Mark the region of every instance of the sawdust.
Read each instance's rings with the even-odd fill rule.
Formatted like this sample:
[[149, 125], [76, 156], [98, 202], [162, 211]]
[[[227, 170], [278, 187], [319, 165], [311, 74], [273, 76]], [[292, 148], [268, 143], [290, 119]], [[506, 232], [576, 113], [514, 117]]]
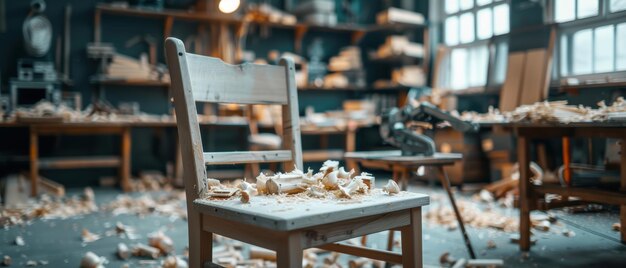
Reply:
[[45, 194], [37, 199], [30, 199], [28, 203], [20, 204], [20, 208], [8, 208], [4, 207], [0, 208], [0, 227], [6, 227], [16, 225], [23, 225], [37, 218], [44, 220], [57, 219], [65, 219], [83, 215], [98, 211], [98, 208], [95, 203], [93, 197], [93, 191], [87, 187], [82, 195], [76, 195], [69, 197], [55, 197]]
[[101, 206], [103, 210], [110, 212], [114, 215], [127, 214], [134, 214], [141, 217], [153, 214], [157, 214], [175, 219], [181, 219], [186, 220], [187, 216], [185, 201], [185, 192], [178, 190], [174, 190], [163, 194], [143, 194], [137, 197], [133, 197], [130, 195], [120, 195], [113, 201]]

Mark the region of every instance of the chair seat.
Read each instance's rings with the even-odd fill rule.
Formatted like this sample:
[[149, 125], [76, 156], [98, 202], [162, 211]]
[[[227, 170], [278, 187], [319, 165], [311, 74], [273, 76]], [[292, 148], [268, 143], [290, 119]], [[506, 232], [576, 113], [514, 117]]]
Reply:
[[275, 134], [269, 133], [261, 133], [257, 134], [253, 134], [248, 137], [248, 142], [252, 145], [259, 146], [263, 148], [261, 149], [278, 149], [281, 147], [282, 141], [281, 137]]
[[[393, 212], [428, 205], [430, 201], [429, 196], [423, 194], [404, 192], [391, 196], [385, 193], [380, 189], [374, 189], [368, 195], [358, 196], [354, 199], [340, 199], [334, 200], [313, 198], [304, 200], [296, 197], [256, 196], [252, 197], [249, 204], [243, 204], [239, 199], [227, 200], [218, 200], [196, 199], [194, 203], [194, 208], [203, 214], [240, 223], [253, 225], [278, 231], [287, 231], [343, 221]], [[293, 198], [293, 202], [289, 202], [287, 198]]]

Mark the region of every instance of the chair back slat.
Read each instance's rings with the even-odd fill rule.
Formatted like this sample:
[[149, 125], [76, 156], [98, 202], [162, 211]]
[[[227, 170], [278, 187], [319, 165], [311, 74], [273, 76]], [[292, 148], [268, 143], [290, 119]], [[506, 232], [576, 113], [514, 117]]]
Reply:
[[226, 152], [204, 152], [204, 158], [206, 165], [238, 164], [247, 163], [262, 163], [281, 162], [292, 161], [292, 154], [290, 150], [271, 150], [269, 151], [248, 151]]
[[193, 95], [195, 100], [199, 102], [226, 103], [251, 104], [287, 104], [288, 98], [287, 94], [286, 73], [284, 67], [279, 66], [250, 64], [233, 65], [227, 64], [217, 58], [213, 58], [194, 54], [186, 53], [187, 62]]

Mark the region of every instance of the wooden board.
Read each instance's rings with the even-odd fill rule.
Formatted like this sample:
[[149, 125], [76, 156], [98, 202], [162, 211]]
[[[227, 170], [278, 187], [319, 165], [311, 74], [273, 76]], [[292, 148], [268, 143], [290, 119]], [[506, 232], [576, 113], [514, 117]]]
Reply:
[[204, 158], [204, 162], [208, 165], [235, 164], [246, 163], [258, 163], [279, 162], [288, 161], [292, 160], [292, 155], [291, 151], [287, 150], [274, 150], [272, 151], [250, 151], [228, 152], [206, 152], [203, 154]]
[[286, 74], [284, 67], [280, 66], [248, 64], [236, 65], [227, 64], [218, 59], [194, 54], [186, 54], [186, 56], [189, 73], [188, 75], [191, 82], [191, 87], [195, 101], [222, 103], [259, 104], [287, 104], [287, 93]]
[[527, 51], [524, 67], [522, 85], [519, 97], [519, 101], [518, 105], [529, 105], [543, 100], [543, 94], [545, 91], [546, 84], [544, 80], [546, 76], [547, 53], [545, 49], [535, 49]]
[[253, 196], [249, 204], [244, 204], [239, 200], [212, 200], [198, 199], [194, 201], [194, 208], [208, 215], [242, 223], [279, 231], [287, 231], [352, 219], [388, 213], [401, 210], [424, 206], [430, 204], [429, 196], [422, 194], [406, 192], [402, 192], [391, 197], [379, 189], [373, 189], [370, 195], [361, 196], [357, 199], [326, 200], [316, 199], [301, 199], [290, 197], [262, 196]]
[[514, 52], [509, 54], [508, 58], [506, 78], [502, 87], [500, 95], [500, 103], [499, 107], [502, 112], [513, 111], [519, 104], [519, 93], [522, 87], [522, 80], [524, 72], [524, 66], [526, 58], [525, 52]]
[[462, 154], [454, 153], [436, 153], [432, 156], [402, 156], [400, 150], [387, 150], [385, 151], [352, 152], [347, 153], [343, 156], [347, 159], [357, 160], [361, 159], [366, 160], [379, 160], [391, 163], [410, 163], [418, 165], [442, 165], [451, 164], [462, 159]]

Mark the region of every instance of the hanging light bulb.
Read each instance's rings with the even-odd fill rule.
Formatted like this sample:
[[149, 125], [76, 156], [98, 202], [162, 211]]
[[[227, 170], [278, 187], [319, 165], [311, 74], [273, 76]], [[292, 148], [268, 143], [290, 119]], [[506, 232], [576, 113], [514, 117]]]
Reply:
[[240, 0], [220, 0], [218, 7], [221, 12], [227, 14], [233, 13], [235, 11], [239, 8], [240, 4]]

